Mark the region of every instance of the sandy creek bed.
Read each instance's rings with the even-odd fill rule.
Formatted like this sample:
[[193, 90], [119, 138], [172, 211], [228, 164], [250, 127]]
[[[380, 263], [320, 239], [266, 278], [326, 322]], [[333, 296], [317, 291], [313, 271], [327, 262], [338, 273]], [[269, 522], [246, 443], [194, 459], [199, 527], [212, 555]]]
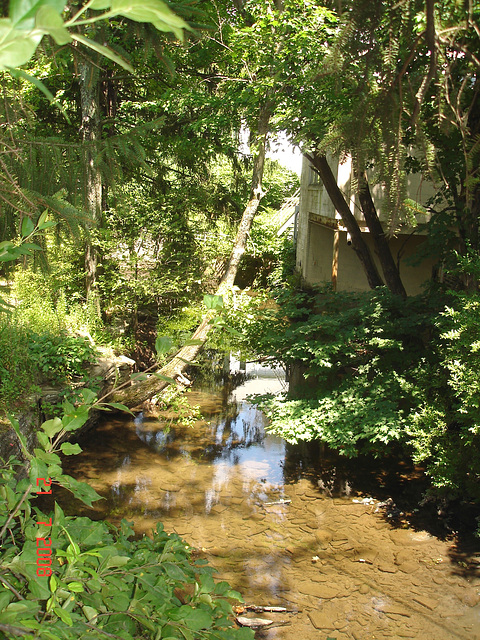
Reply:
[[[463, 548], [450, 538], [439, 539], [417, 524], [407, 517], [390, 518], [379, 504], [394, 491], [401, 492], [414, 482], [410, 471], [402, 476], [402, 466], [365, 471], [362, 460], [347, 463], [327, 455], [317, 446], [310, 458], [278, 438], [264, 435], [264, 416], [244, 399], [247, 392], [258, 389], [258, 382], [252, 381], [237, 389], [227, 404], [224, 393], [191, 392], [190, 401], [201, 406], [205, 418], [192, 427], [171, 426], [169, 431], [156, 419], [114, 420], [103, 424], [81, 442], [85, 452], [70, 461], [66, 472], [87, 481], [107, 499], [102, 507], [106, 516], [114, 520], [124, 516], [135, 521], [137, 531], [148, 531], [160, 519], [168, 531], [176, 531], [216, 567], [220, 577], [242, 592], [247, 603], [284, 606], [298, 613], [261, 613], [275, 624], [257, 633], [257, 637], [282, 640], [373, 640], [403, 638], [423, 640], [480, 639], [480, 546]], [[388, 484], [394, 476], [395, 489]]]

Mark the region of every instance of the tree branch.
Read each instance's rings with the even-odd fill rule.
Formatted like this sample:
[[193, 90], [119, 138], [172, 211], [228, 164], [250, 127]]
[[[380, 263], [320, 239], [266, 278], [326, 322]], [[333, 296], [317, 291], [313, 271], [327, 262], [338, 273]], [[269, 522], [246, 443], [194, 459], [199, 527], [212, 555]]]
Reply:
[[430, 52], [430, 61], [428, 73], [424, 78], [422, 83], [415, 97], [415, 103], [411, 119], [412, 127], [416, 122], [420, 109], [425, 97], [427, 91], [432, 81], [436, 74], [437, 66], [437, 59], [436, 38], [434, 18], [434, 0], [426, 0], [425, 7], [427, 25], [425, 33], [426, 44]]

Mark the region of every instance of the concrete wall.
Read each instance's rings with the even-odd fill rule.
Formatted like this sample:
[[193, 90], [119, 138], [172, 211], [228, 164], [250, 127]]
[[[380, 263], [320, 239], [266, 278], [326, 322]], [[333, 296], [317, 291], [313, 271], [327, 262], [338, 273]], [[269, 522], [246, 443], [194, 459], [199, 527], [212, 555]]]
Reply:
[[[297, 268], [307, 283], [314, 285], [331, 283], [332, 278], [332, 266], [334, 243], [334, 229], [337, 225], [339, 218], [320, 180], [315, 178], [308, 162], [304, 159], [301, 180], [300, 200], [298, 221], [296, 262]], [[430, 259], [415, 267], [407, 264], [408, 260], [422, 243], [426, 241], [426, 236], [400, 233], [389, 241], [394, 259], [400, 254], [400, 273], [408, 295], [415, 295], [421, 292], [426, 281], [431, 280], [435, 259]], [[363, 291], [370, 289], [362, 267], [352, 247], [348, 245], [345, 231], [339, 231], [337, 290]], [[362, 225], [363, 217], [355, 203], [355, 199], [350, 187], [351, 167], [348, 161], [342, 165], [332, 159], [328, 160], [340, 186], [350, 204], [350, 209]], [[420, 176], [409, 177], [408, 194], [411, 199], [424, 204], [434, 191], [433, 185], [423, 182]], [[376, 257], [372, 239], [368, 233], [364, 233], [364, 237], [382, 274], [381, 267]], [[375, 205], [381, 207], [382, 193], [379, 188], [374, 188]], [[325, 224], [311, 221], [311, 214], [322, 217]]]
[[[306, 282], [313, 285], [318, 284], [326, 284], [331, 282], [334, 234], [334, 230], [315, 223], [309, 222], [308, 244], [304, 259], [304, 267], [302, 274]], [[418, 267], [407, 264], [408, 259], [413, 255], [421, 244], [427, 240], [425, 236], [417, 236], [401, 235], [392, 239], [390, 244], [393, 256], [396, 261], [399, 252], [401, 253], [400, 268], [400, 274], [408, 295], [416, 295], [422, 292], [425, 282], [431, 279], [435, 263], [434, 259], [424, 260]], [[339, 231], [337, 291], [362, 291], [370, 289], [365, 274], [357, 256], [352, 248], [347, 242], [347, 234], [343, 231]], [[375, 254], [372, 238], [367, 234], [363, 234], [377, 264], [380, 274], [382, 273], [380, 264]]]

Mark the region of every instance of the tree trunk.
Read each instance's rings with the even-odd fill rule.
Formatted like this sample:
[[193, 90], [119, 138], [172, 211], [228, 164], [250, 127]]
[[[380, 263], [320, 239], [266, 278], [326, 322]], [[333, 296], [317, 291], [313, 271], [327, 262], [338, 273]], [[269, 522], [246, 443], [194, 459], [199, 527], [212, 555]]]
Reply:
[[271, 114], [271, 105], [267, 102], [261, 109], [258, 120], [257, 131], [257, 135], [255, 144], [256, 148], [250, 193], [250, 199], [243, 213], [238, 229], [234, 245], [227, 268], [220, 285], [227, 289], [233, 286], [240, 262], [245, 250], [246, 244], [251, 227], [261, 199], [263, 195], [262, 184], [264, 169], [267, 139]]
[[338, 185], [325, 156], [314, 153], [313, 155], [305, 154], [315, 171], [319, 174], [326, 190], [335, 208], [339, 213], [346, 228], [352, 239], [352, 246], [358, 257], [364, 269], [369, 285], [372, 289], [384, 285], [369, 249], [366, 244], [357, 221], [351, 211]]
[[[79, 73], [81, 112], [82, 120], [81, 133], [84, 146], [84, 162], [85, 170], [84, 193], [84, 207], [90, 219], [89, 227], [94, 229], [101, 225], [102, 213], [102, 179], [96, 162], [97, 144], [101, 138], [100, 107], [100, 82], [98, 66], [86, 59], [82, 59], [79, 63]], [[94, 298], [98, 313], [100, 310], [99, 300], [96, 288], [98, 257], [97, 251], [92, 244], [91, 239], [87, 238], [85, 249], [85, 283], [87, 300]]]
[[375, 244], [376, 249], [382, 268], [386, 284], [389, 289], [393, 294], [398, 295], [406, 299], [407, 295], [399, 274], [398, 268], [393, 258], [390, 247], [377, 213], [371, 194], [366, 174], [364, 170], [358, 170], [357, 173], [359, 201], [368, 227]]
[[[233, 286], [240, 262], [245, 250], [246, 242], [263, 193], [262, 186], [266, 148], [271, 112], [271, 105], [267, 102], [261, 109], [258, 121], [256, 141], [256, 151], [253, 170], [250, 197], [242, 216], [226, 271], [217, 289], [216, 294], [221, 295], [226, 292]], [[210, 323], [213, 313], [209, 311], [192, 336], [192, 340], [199, 341], [199, 344], [182, 347], [172, 360], [159, 370], [160, 375], [175, 379], [182, 374], [199, 353], [203, 346], [212, 327]], [[171, 383], [153, 376], [115, 394], [114, 401], [122, 403], [129, 407], [136, 407], [159, 393]]]

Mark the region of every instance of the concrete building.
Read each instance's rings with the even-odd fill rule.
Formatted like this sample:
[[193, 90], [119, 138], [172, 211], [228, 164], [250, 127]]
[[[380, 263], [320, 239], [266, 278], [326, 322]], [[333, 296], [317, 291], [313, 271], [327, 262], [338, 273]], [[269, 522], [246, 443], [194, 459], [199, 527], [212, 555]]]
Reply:
[[[296, 258], [297, 268], [306, 283], [313, 285], [332, 283], [335, 290], [361, 291], [369, 289], [367, 279], [357, 255], [350, 245], [347, 232], [325, 189], [319, 176], [312, 168], [308, 160], [304, 157], [301, 178], [300, 201], [297, 228], [297, 249]], [[432, 259], [425, 259], [418, 265], [409, 265], [409, 260], [417, 251], [419, 247], [426, 239], [426, 234], [412, 226], [401, 225], [389, 241], [394, 259], [399, 265], [400, 274], [408, 295], [415, 295], [421, 292], [425, 283], [432, 278], [432, 274], [436, 261]], [[329, 163], [340, 187], [357, 220], [381, 274], [382, 270], [374, 249], [373, 241], [351, 188], [352, 176], [352, 166], [351, 159], [347, 157], [343, 163], [329, 158]], [[418, 222], [425, 222], [428, 216], [420, 211], [434, 193], [433, 185], [422, 180], [419, 174], [410, 175], [407, 188], [410, 205]], [[386, 221], [382, 211], [382, 188], [377, 185], [372, 190], [372, 196], [380, 219], [387, 230]], [[422, 206], [416, 211], [416, 203]]]

